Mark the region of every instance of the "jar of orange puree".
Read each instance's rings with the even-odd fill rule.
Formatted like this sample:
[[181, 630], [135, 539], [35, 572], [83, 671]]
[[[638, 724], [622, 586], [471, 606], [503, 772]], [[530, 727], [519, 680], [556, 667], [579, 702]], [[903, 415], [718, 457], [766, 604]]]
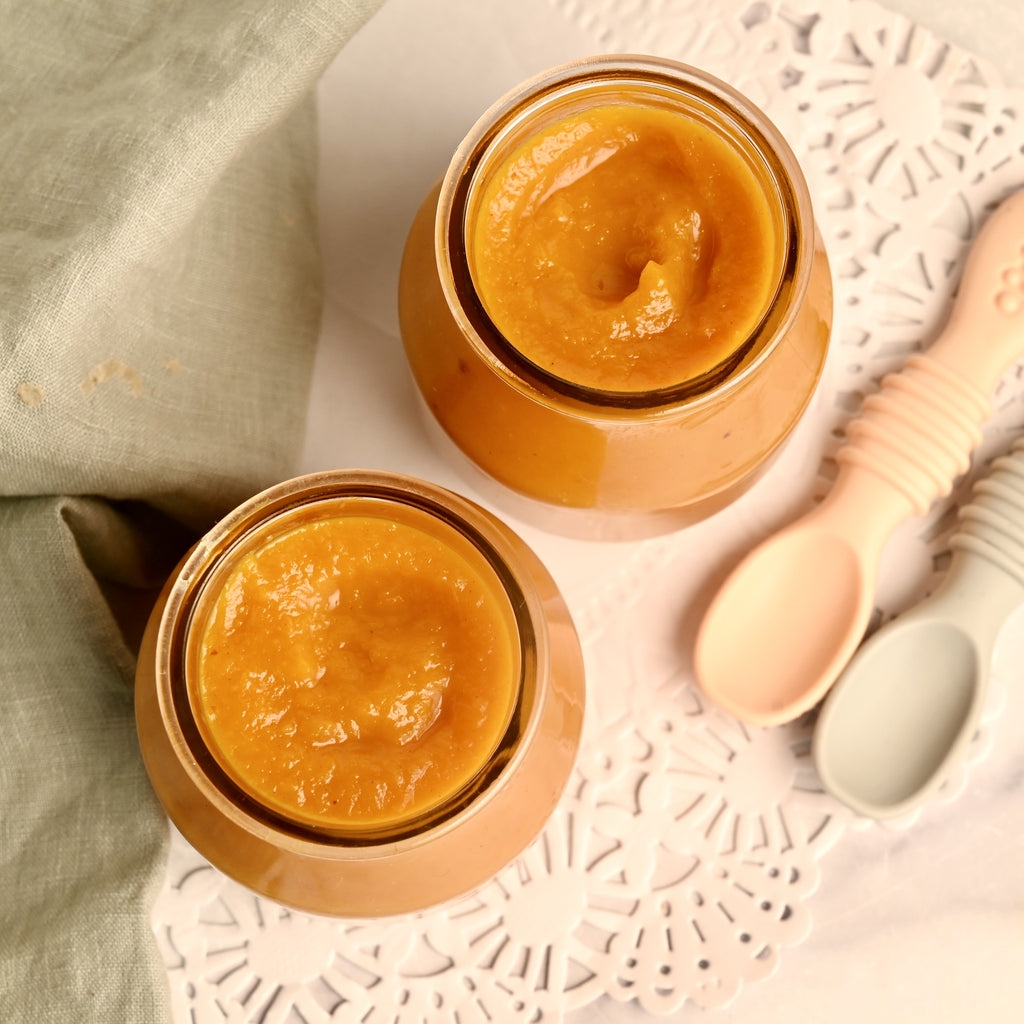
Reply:
[[831, 327], [832, 281], [804, 179], [788, 144], [760, 110], [726, 84], [690, 67], [659, 59], [627, 56], [590, 59], [553, 69], [506, 95], [480, 119], [457, 150], [445, 176], [420, 209], [407, 240], [400, 280], [400, 324], [411, 371], [435, 422], [476, 466], [511, 490], [554, 506], [634, 514], [670, 510], [696, 520], [721, 507], [749, 486], [801, 417], [821, 375]]
[[549, 574], [526, 545], [487, 511], [449, 492], [410, 478], [367, 472], [331, 472], [278, 484], [239, 507], [199, 542], [168, 583], [150, 620], [140, 654], [136, 685], [137, 726], [147, 771], [170, 817], [193, 846], [226, 874], [280, 903], [314, 913], [354, 917], [386, 915], [423, 909], [478, 887], [516, 856], [541, 830], [568, 782], [579, 741], [584, 699], [581, 652], [566, 606]]

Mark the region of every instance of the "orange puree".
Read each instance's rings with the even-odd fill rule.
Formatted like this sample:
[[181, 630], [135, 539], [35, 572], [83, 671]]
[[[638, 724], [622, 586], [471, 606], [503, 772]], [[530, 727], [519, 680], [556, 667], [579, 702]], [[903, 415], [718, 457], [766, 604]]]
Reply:
[[731, 143], [695, 119], [675, 111], [613, 103], [572, 115], [524, 141], [499, 167], [484, 188], [475, 235], [470, 241], [473, 279], [485, 309], [504, 338], [530, 360], [557, 377], [595, 390], [637, 392], [677, 387], [725, 363], [769, 307], [781, 269], [769, 203], [751, 168]]
[[266, 804], [307, 823], [339, 827], [381, 825], [427, 811], [471, 780], [498, 744], [506, 727], [518, 684], [518, 644], [511, 607], [496, 577], [479, 551], [452, 528], [411, 507], [375, 511], [373, 499], [350, 498], [334, 504], [331, 516], [290, 526], [245, 555], [226, 576], [202, 630], [196, 696], [201, 726], [221, 765], [246, 789]]

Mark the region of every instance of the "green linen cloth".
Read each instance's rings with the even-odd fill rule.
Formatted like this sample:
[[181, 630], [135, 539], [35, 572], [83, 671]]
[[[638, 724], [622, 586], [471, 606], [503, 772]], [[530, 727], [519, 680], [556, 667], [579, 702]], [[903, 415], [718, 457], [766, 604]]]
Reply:
[[322, 295], [315, 225], [315, 123], [312, 88], [327, 64], [382, 0], [0, 0], [0, 717], [0, 1022], [155, 1023], [169, 1018], [168, 992], [149, 919], [152, 898], [163, 877], [167, 827], [141, 766], [131, 701], [136, 631], [157, 586], [194, 534], [244, 497], [295, 472]]

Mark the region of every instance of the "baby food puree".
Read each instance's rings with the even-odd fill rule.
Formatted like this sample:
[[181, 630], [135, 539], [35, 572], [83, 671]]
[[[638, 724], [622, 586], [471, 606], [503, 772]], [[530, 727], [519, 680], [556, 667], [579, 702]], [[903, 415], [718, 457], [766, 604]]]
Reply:
[[330, 515], [286, 528], [243, 556], [224, 578], [202, 628], [196, 696], [200, 725], [219, 762], [237, 782], [264, 803], [297, 820], [331, 827], [380, 825], [415, 816], [444, 801], [472, 779], [500, 742], [518, 691], [519, 650], [512, 609], [487, 561], [458, 531], [412, 507], [375, 514], [373, 499], [351, 498], [338, 500]]
[[637, 392], [671, 388], [704, 375], [729, 360], [769, 308], [781, 270], [770, 208], [760, 185], [738, 150], [695, 118], [674, 111], [625, 103], [610, 103], [568, 116], [521, 143], [487, 181], [471, 246], [471, 272], [483, 306], [499, 331], [522, 355], [551, 374], [585, 388]]

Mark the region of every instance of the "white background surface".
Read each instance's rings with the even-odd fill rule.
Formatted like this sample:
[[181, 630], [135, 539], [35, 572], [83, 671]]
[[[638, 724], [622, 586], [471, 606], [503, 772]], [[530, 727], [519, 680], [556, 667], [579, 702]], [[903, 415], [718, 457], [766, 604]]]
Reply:
[[[771, 979], [746, 987], [730, 1008], [709, 1013], [687, 1004], [672, 1020], [713, 1024], [772, 1024], [776, 1022], [1000, 1024], [1024, 1020], [1024, 685], [1011, 692], [991, 757], [974, 771], [969, 795], [925, 817], [909, 831], [851, 830], [825, 860], [823, 885], [810, 901], [815, 924], [808, 941], [783, 953], [781, 967]], [[381, 259], [394, 260], [420, 197], [465, 130], [481, 111], [479, 96], [495, 97], [522, 78], [518, 54], [528, 52], [535, 71], [572, 56], [572, 40], [535, 37], [520, 5], [465, 0], [460, 20], [443, 26], [430, 17], [430, 4], [391, 3], [352, 44], [325, 83], [325, 119], [334, 117], [330, 98], [344, 95], [351, 76], [380, 74], [370, 66], [376, 40], [385, 32], [395, 41], [389, 55], [399, 77], [404, 61], [422, 68], [434, 34], [466, 31], [477, 37], [484, 22], [492, 44], [486, 82], [476, 78], [471, 89], [460, 87], [460, 67], [439, 67], [429, 80], [402, 82], [409, 91], [408, 120], [382, 137], [401, 142], [396, 151], [361, 150], [343, 145], [337, 131], [325, 134], [323, 214], [329, 219], [342, 190], [373, 181], [364, 212], [367, 223], [343, 225], [374, 245], [357, 253], [342, 249], [338, 224], [328, 224], [325, 236], [330, 290], [338, 300], [358, 293], [368, 314], [342, 364], [321, 352], [304, 469], [349, 463], [410, 471], [458, 488], [459, 481], [423, 437], [421, 447], [396, 457], [390, 446], [362, 430], [369, 405], [388, 401], [399, 418], [415, 416], [395, 349], [381, 341], [393, 333], [393, 276], [378, 273]], [[944, 0], [891, 0], [888, 6], [995, 64], [1008, 84], [1024, 85], [1024, 13], [1018, 0], [983, 0], [967, 3]], [[605, 1001], [575, 1013], [574, 1023], [652, 1020], [634, 1006]], [[367, 382], [362, 398], [343, 410], [331, 407], [325, 388], [347, 372], [358, 372]], [[394, 198], [384, 209], [369, 200], [385, 191]], [[375, 322], [373, 310], [390, 311]], [[410, 438], [422, 434], [409, 423]]]

